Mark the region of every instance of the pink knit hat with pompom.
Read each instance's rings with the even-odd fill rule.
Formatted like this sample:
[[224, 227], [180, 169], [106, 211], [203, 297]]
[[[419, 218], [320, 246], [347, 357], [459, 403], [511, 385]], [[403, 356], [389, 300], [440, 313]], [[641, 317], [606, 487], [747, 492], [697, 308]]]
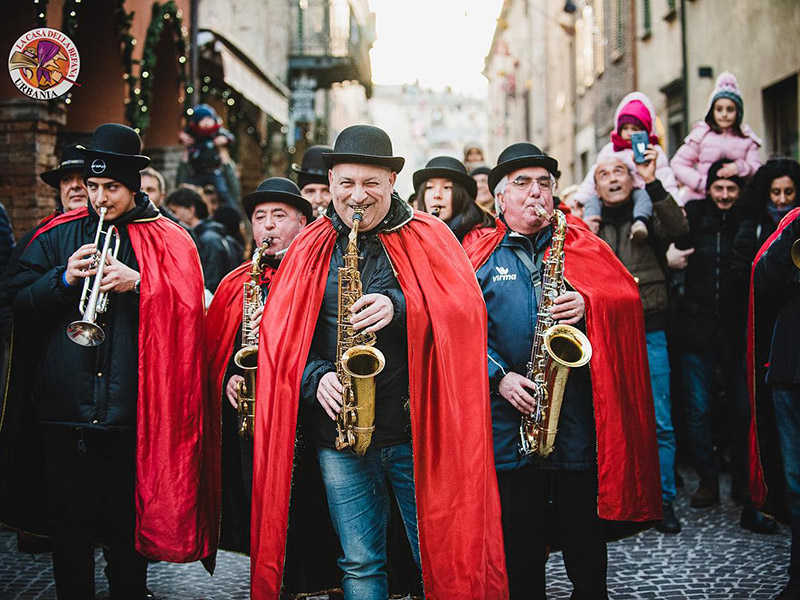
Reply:
[[725, 71], [718, 76], [716, 82], [715, 87], [710, 96], [708, 110], [709, 114], [713, 109], [714, 105], [717, 100], [723, 98], [730, 99], [737, 107], [737, 124], [742, 123], [743, 111], [743, 102], [741, 93], [736, 78], [732, 73]]

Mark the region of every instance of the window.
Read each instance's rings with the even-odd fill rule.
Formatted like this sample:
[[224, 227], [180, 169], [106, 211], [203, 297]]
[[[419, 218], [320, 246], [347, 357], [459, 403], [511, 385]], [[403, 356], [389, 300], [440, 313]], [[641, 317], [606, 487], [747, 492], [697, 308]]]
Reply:
[[652, 34], [652, 13], [651, 0], [642, 0], [642, 4], [643, 26], [642, 38], [645, 39]]
[[579, 94], [584, 93], [585, 89], [592, 85], [594, 80], [594, 74], [593, 70], [594, 66], [594, 37], [593, 39], [594, 22], [593, 7], [587, 5], [583, 9], [580, 17], [576, 22], [576, 76], [577, 90]]
[[763, 107], [766, 129], [766, 149], [768, 156], [782, 155], [797, 159], [800, 155], [798, 144], [798, 75], [793, 75], [763, 90]]
[[612, 29], [612, 59], [615, 60], [619, 58], [624, 54], [625, 44], [625, 39], [623, 5], [623, 0], [611, 0], [611, 5]]
[[603, 74], [605, 66], [605, 48], [604, 13], [604, 0], [595, 0], [594, 7], [595, 22], [592, 28], [594, 41], [594, 65], [595, 75], [598, 77]]

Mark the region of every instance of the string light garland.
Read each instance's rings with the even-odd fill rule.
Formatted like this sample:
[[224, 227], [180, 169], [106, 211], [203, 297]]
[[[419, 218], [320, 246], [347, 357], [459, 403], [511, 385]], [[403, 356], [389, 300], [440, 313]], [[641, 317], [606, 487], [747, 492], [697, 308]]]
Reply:
[[188, 28], [183, 24], [182, 13], [173, 0], [169, 0], [163, 4], [153, 3], [151, 21], [145, 36], [142, 57], [139, 62], [139, 76], [134, 83], [129, 83], [130, 95], [126, 102], [126, 117], [130, 125], [139, 133], [146, 131], [150, 123], [149, 108], [151, 104], [154, 75], [156, 66], [156, 50], [166, 26], [170, 27], [174, 35], [178, 59], [178, 75], [181, 92], [178, 102], [183, 105], [184, 112], [189, 108], [191, 88], [187, 88], [188, 38]]
[[33, 7], [36, 17], [36, 21], [37, 27], [46, 27], [47, 23], [47, 9], [49, 0], [33, 0]]
[[[137, 40], [131, 35], [130, 31], [134, 16], [134, 11], [126, 12], [124, 5], [124, 0], [115, 0], [114, 11], [114, 20], [119, 42], [121, 46], [121, 56], [124, 69], [123, 78], [132, 90], [137, 84], [137, 79], [133, 72], [133, 51]], [[65, 0], [62, 10], [62, 31], [69, 37], [73, 39], [79, 26], [79, 18], [82, 6], [82, 0]], [[70, 104], [72, 100], [72, 94], [68, 93], [64, 98], [65, 104]], [[128, 104], [127, 98], [124, 104]], [[38, 0], [42, 2], [48, 0]]]

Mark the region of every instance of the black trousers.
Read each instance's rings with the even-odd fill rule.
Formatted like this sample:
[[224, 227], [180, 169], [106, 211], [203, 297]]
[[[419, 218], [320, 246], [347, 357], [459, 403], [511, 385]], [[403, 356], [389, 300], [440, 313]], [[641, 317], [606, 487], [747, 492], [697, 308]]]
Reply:
[[105, 570], [112, 600], [143, 599], [146, 593], [147, 560], [137, 553], [134, 546], [135, 516], [135, 453], [136, 441], [134, 432], [112, 432], [53, 427], [44, 432], [46, 471], [46, 487], [48, 495], [48, 515], [53, 535], [53, 568], [59, 600], [84, 600], [95, 596], [94, 565], [94, 543], [102, 543], [104, 556], [108, 564]]
[[[571, 597], [576, 600], [606, 599], [607, 554], [603, 523], [597, 515], [597, 475], [595, 471], [549, 471], [530, 465], [518, 470], [497, 472], [502, 514], [502, 525], [511, 600], [546, 599], [545, 566], [547, 558], [548, 531], [559, 537], [567, 573], [574, 589]], [[551, 498], [554, 506], [548, 509]]]

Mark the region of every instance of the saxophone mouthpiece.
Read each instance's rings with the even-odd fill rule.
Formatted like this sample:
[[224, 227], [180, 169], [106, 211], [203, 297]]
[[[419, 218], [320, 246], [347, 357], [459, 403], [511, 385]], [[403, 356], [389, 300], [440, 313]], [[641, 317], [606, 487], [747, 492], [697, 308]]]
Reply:
[[441, 211], [441, 207], [436, 207], [431, 211], [431, 215], [437, 218], [439, 218]]
[[546, 211], [543, 207], [539, 205], [535, 205], [534, 210], [538, 216], [545, 219], [550, 220], [551, 216]]

